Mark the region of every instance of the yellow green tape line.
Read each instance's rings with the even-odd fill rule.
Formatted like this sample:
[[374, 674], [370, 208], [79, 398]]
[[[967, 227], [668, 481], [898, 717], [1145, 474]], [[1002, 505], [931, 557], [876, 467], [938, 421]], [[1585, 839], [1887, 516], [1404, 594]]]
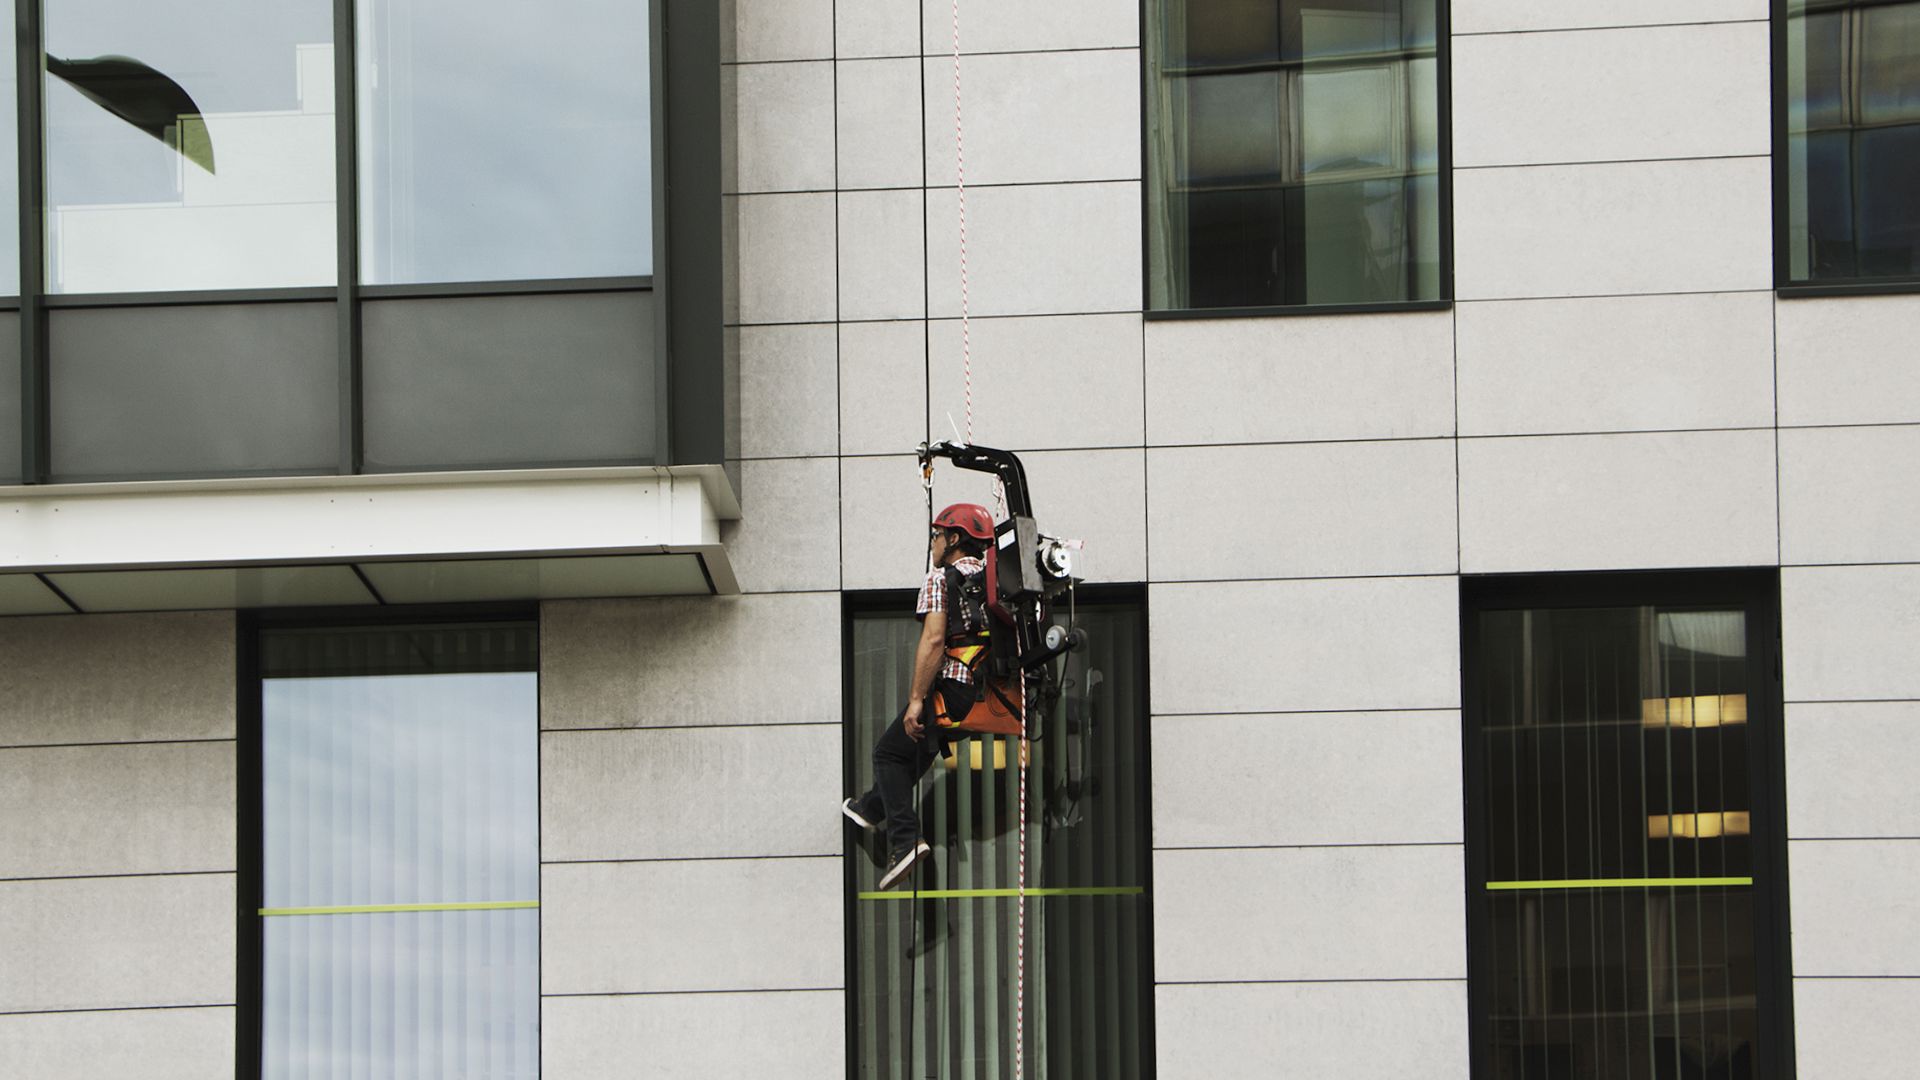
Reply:
[[1580, 879], [1488, 882], [1485, 889], [1493, 891], [1604, 888], [1713, 887], [1718, 886], [1752, 886], [1753, 878], [1749, 876], [1728, 877]]
[[540, 901], [497, 901], [489, 902], [438, 903], [279, 908], [262, 908], [257, 910], [260, 916], [294, 916], [317, 915], [421, 912], [494, 910], [539, 908]]
[[[988, 889], [969, 889], [921, 890], [917, 893], [910, 889], [859, 892], [856, 897], [862, 900], [911, 900], [915, 899], [1010, 898], [1020, 896], [1020, 890], [1013, 888], [992, 888]], [[1070, 896], [1118, 896], [1141, 895], [1145, 888], [1138, 886], [1030, 888], [1024, 894], [1029, 897]]]

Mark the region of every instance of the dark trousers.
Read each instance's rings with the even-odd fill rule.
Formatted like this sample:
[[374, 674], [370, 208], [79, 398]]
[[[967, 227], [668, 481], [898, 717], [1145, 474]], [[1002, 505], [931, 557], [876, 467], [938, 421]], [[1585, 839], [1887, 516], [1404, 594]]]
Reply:
[[890, 855], [897, 855], [911, 848], [920, 834], [914, 796], [916, 785], [947, 745], [965, 736], [964, 732], [940, 727], [935, 721], [935, 694], [946, 699], [949, 716], [964, 716], [973, 703], [972, 688], [966, 684], [942, 679], [928, 698], [922, 713], [922, 738], [915, 740], [904, 729], [904, 709], [881, 735], [873, 750], [874, 786], [854, 801], [854, 808], [869, 821], [884, 819]]

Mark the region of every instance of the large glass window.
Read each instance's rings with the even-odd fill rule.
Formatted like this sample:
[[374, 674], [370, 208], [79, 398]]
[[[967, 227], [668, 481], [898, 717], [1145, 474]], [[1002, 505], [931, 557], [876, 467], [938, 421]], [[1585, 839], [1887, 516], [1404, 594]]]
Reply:
[[1785, 97], [1786, 123], [1787, 277], [1781, 284], [1845, 283], [1893, 279], [1920, 281], [1920, 153], [1920, 0], [1782, 0], [1785, 7]]
[[1437, 12], [1438, 0], [1152, 0], [1148, 6], [1149, 307], [1162, 310], [1417, 301], [1443, 299]]
[[645, 275], [652, 273], [652, 194], [648, 4], [634, 0], [548, 0], [531, 19], [528, 7], [498, 0], [358, 0], [359, 134], [362, 276], [373, 284]]
[[1489, 1078], [1750, 1078], [1782, 1076], [1786, 1009], [1783, 827], [1779, 813], [1780, 693], [1774, 666], [1777, 584], [1769, 575], [1706, 575], [1690, 580], [1617, 575], [1571, 582], [1466, 581], [1470, 940], [1478, 1076]]
[[47, 0], [44, 7], [47, 292], [82, 293], [328, 285], [336, 280], [333, 18], [329, 0], [196, 0], [189, 8], [131, 0]]
[[539, 915], [536, 628], [528, 623], [474, 626], [275, 630], [260, 637], [260, 1075], [267, 1078], [398, 1076], [426, 1078], [532, 1078], [538, 1075]]
[[[1136, 603], [1080, 604], [1076, 613], [1092, 644], [1071, 658], [1062, 708], [1036, 724], [1043, 736], [1029, 744], [1025, 1005], [1026, 1073], [1030, 1076], [1125, 1078], [1151, 1075], [1153, 1043], [1143, 610]], [[847, 852], [854, 964], [848, 1005], [856, 1076], [883, 1080], [899, 1076], [1011, 1076], [1016, 1013], [1019, 747], [1017, 738], [973, 735], [929, 771], [920, 788], [920, 819], [935, 854], [912, 890], [875, 892], [886, 845], [852, 840]], [[871, 751], [878, 735], [897, 715], [910, 675], [918, 629], [909, 593], [894, 603], [850, 615], [850, 684], [846, 763], [849, 791], [865, 791], [872, 781]]]

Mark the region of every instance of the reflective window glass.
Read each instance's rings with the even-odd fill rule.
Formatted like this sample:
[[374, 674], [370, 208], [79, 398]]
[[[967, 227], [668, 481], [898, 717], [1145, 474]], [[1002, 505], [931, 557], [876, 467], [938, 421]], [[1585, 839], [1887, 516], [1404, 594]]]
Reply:
[[1787, 285], [1920, 278], [1920, 202], [1912, 194], [1920, 188], [1920, 0], [1894, 3], [1862, 0], [1790, 0], [1785, 38], [1786, 97], [1787, 137], [1786, 155]]
[[1393, 302], [1441, 299], [1438, 90], [1434, 0], [1158, 0], [1149, 7], [1148, 83], [1150, 305], [1159, 309]]
[[[20, 290], [18, 187], [18, 116], [16, 74], [16, 50], [6, 47], [0, 56], [0, 295], [17, 295]], [[9, 0], [0, 0], [0, 17], [6, 20], [0, 25], [13, 26], [16, 5]], [[7, 420], [0, 418], [0, 425], [7, 424]]]
[[643, 275], [653, 273], [648, 7], [637, 0], [549, 0], [529, 19], [530, 8], [501, 0], [359, 0], [358, 96], [362, 278], [374, 284]]
[[336, 280], [332, 10], [327, 0], [197, 0], [184, 6], [114, 0], [47, 0], [44, 10], [48, 292], [83, 293], [328, 285]]
[[[1145, 675], [1145, 612], [1136, 604], [1080, 603], [1076, 619], [1091, 644], [1069, 655], [1062, 703], [1028, 745], [1026, 859], [1029, 894], [1026, 915], [1024, 1031], [1026, 1075], [1124, 1080], [1152, 1075], [1153, 1023]], [[847, 851], [854, 964], [848, 998], [855, 1077], [885, 1080], [901, 1076], [1011, 1076], [1019, 982], [1017, 884], [1020, 753], [1017, 737], [977, 735], [956, 741], [920, 783], [919, 820], [934, 853], [910, 888], [876, 891], [887, 844], [855, 836]], [[856, 793], [871, 785], [874, 742], [897, 715], [910, 678], [919, 628], [909, 593], [898, 607], [852, 615], [846, 775]]]
[[260, 730], [261, 896], [261, 1076], [267, 1079], [374, 1075], [477, 1080], [531, 1080], [538, 1075], [539, 910], [536, 627], [494, 626], [269, 631], [261, 640]]

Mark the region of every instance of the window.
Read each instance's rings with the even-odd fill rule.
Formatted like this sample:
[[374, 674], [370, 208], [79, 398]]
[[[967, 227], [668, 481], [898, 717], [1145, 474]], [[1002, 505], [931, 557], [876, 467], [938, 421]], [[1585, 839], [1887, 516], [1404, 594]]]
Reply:
[[1738, 1080], [1792, 1075], [1777, 637], [1778, 581], [1773, 571], [1463, 580], [1470, 974], [1476, 1077], [1707, 1078]]
[[46, 286], [48, 293], [101, 293], [331, 285], [336, 280], [333, 52], [333, 15], [330, 0], [194, 0], [190, 16], [172, 5], [128, 0], [45, 0]]
[[649, 5], [627, 0], [547, 0], [532, 19], [523, 5], [497, 0], [358, 0], [360, 47], [358, 55], [362, 276], [372, 284], [646, 275], [653, 273]]
[[[1075, 607], [1092, 644], [1065, 671], [1076, 686], [1092, 687], [1089, 710], [1062, 708], [1039, 725], [1043, 736], [1030, 744], [1025, 1028], [1027, 1076], [1127, 1078], [1152, 1075], [1153, 1047], [1144, 609], [1135, 601], [1089, 603], [1083, 596]], [[850, 836], [846, 859], [849, 892], [849, 1062], [855, 1077], [1011, 1075], [1016, 1001], [1018, 782], [1017, 739], [973, 735], [921, 781], [921, 828], [935, 851], [919, 877], [920, 903], [911, 890], [874, 893], [886, 847]], [[862, 597], [847, 621], [849, 723], [845, 746], [848, 789], [863, 792], [872, 782], [870, 754], [877, 736], [897, 715], [908, 681], [919, 628], [910, 593]]]
[[1775, 23], [1785, 23], [1780, 68], [1785, 74], [1783, 97], [1775, 106], [1785, 112], [1784, 178], [1777, 186], [1785, 197], [1782, 286], [1897, 281], [1920, 282], [1920, 204], [1911, 195], [1920, 185], [1920, 0], [1781, 0]]
[[243, 1051], [241, 1075], [282, 1078], [373, 1074], [416, 1077], [531, 1078], [538, 1074], [539, 913], [536, 628], [528, 624], [270, 629], [258, 634], [257, 740], [250, 750], [258, 861], [242, 891], [243, 923], [251, 924], [254, 955], [243, 967], [243, 988], [243, 1043], [250, 1031], [258, 1043]]
[[45, 38], [45, 64], [0, 81], [0, 155], [16, 150], [45, 168], [0, 167], [0, 206], [44, 207], [21, 236], [17, 210], [0, 216], [22, 255], [0, 273], [0, 322], [23, 309], [0, 358], [0, 481], [40, 483], [722, 462], [735, 436], [723, 329], [722, 18], [707, 0], [553, 0], [529, 20], [524, 5], [423, 0], [196, 0], [181, 6], [114, 0], [39, 0], [18, 7], [23, 41]]
[[1445, 298], [1442, 208], [1445, 204], [1440, 89], [1439, 0], [1151, 0], [1147, 17], [1148, 308], [1158, 310], [1436, 301]]

